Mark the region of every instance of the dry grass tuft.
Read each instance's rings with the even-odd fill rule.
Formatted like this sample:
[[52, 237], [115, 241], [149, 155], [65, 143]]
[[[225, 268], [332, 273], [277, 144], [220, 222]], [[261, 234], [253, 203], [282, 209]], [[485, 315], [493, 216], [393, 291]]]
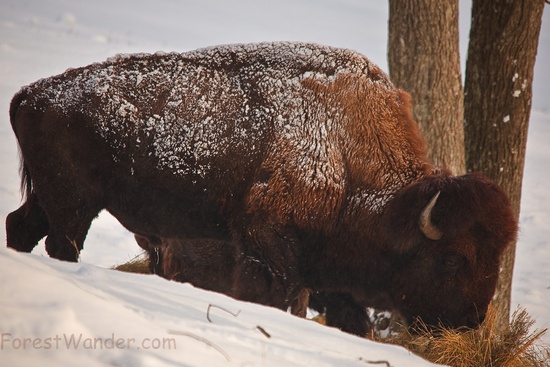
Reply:
[[325, 326], [327, 325], [326, 322], [326, 316], [322, 314], [318, 314], [310, 319], [311, 320]]
[[118, 265], [112, 268], [115, 270], [126, 272], [135, 273], [146, 274], [150, 274], [148, 264], [148, 260], [146, 254], [142, 254], [136, 256], [129, 261], [123, 264]]
[[413, 352], [433, 362], [456, 367], [550, 367], [550, 346], [544, 346], [540, 344], [540, 338], [548, 329], [529, 332], [534, 323], [525, 310], [518, 310], [513, 314], [508, 330], [498, 333], [495, 323], [495, 312], [491, 307], [484, 322], [478, 329], [454, 330], [443, 328], [435, 330], [430, 330], [424, 325], [416, 335], [405, 332], [382, 341], [404, 346]]

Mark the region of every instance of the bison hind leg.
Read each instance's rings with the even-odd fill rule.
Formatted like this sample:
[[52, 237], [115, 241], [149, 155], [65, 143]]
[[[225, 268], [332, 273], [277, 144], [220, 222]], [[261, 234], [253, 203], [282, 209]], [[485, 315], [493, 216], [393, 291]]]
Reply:
[[93, 220], [99, 213], [101, 209], [98, 209], [93, 206], [86, 205], [70, 209], [65, 208], [62, 212], [56, 211], [52, 213], [48, 212], [49, 224], [49, 231], [46, 240], [46, 250], [50, 257], [56, 258], [60, 260], [76, 262], [83, 247], [83, 244]]
[[6, 219], [6, 228], [7, 246], [21, 252], [31, 252], [40, 240], [47, 235], [49, 227], [48, 219], [45, 213], [38, 203], [35, 194], [31, 194], [25, 203], [17, 210], [9, 214]]

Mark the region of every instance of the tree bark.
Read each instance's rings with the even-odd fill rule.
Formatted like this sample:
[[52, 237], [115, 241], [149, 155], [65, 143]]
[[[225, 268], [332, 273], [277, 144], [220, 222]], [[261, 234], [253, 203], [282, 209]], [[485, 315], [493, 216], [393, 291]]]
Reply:
[[463, 117], [463, 95], [459, 55], [458, 0], [389, 0], [389, 31], [388, 58], [390, 77], [394, 84], [410, 93], [412, 100], [414, 117], [428, 143], [429, 157], [435, 165], [448, 168], [456, 174], [465, 172]]
[[[531, 105], [533, 73], [545, 0], [473, 0], [472, 11], [472, 20], [466, 70], [464, 107], [465, 111], [465, 131], [466, 163], [468, 171], [481, 171], [508, 192], [516, 215], [519, 219], [522, 180], [527, 136]], [[508, 326], [510, 313], [512, 275], [515, 257], [515, 242], [506, 251], [503, 257], [499, 281], [493, 303], [497, 311], [497, 324], [503, 330]]]

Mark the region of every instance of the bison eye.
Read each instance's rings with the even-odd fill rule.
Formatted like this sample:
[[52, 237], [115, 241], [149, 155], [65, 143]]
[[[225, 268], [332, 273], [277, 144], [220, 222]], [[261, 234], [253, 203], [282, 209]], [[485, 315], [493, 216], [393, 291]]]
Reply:
[[464, 260], [462, 256], [454, 254], [447, 254], [443, 259], [443, 272], [444, 276], [448, 277], [452, 277], [455, 276], [458, 271], [462, 266], [464, 262]]

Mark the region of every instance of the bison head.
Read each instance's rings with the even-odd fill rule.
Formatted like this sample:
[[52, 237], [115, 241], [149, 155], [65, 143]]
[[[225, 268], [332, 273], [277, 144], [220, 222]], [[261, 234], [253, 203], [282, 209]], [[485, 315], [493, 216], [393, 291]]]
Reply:
[[392, 272], [387, 284], [394, 307], [411, 323], [418, 317], [428, 325], [441, 325], [453, 327], [475, 327], [482, 322], [495, 290], [499, 272], [501, 253], [517, 236], [517, 222], [506, 194], [497, 186], [479, 174], [468, 174], [457, 177], [443, 175], [427, 177], [411, 185], [395, 196], [388, 205], [383, 218], [385, 238], [391, 254]]

